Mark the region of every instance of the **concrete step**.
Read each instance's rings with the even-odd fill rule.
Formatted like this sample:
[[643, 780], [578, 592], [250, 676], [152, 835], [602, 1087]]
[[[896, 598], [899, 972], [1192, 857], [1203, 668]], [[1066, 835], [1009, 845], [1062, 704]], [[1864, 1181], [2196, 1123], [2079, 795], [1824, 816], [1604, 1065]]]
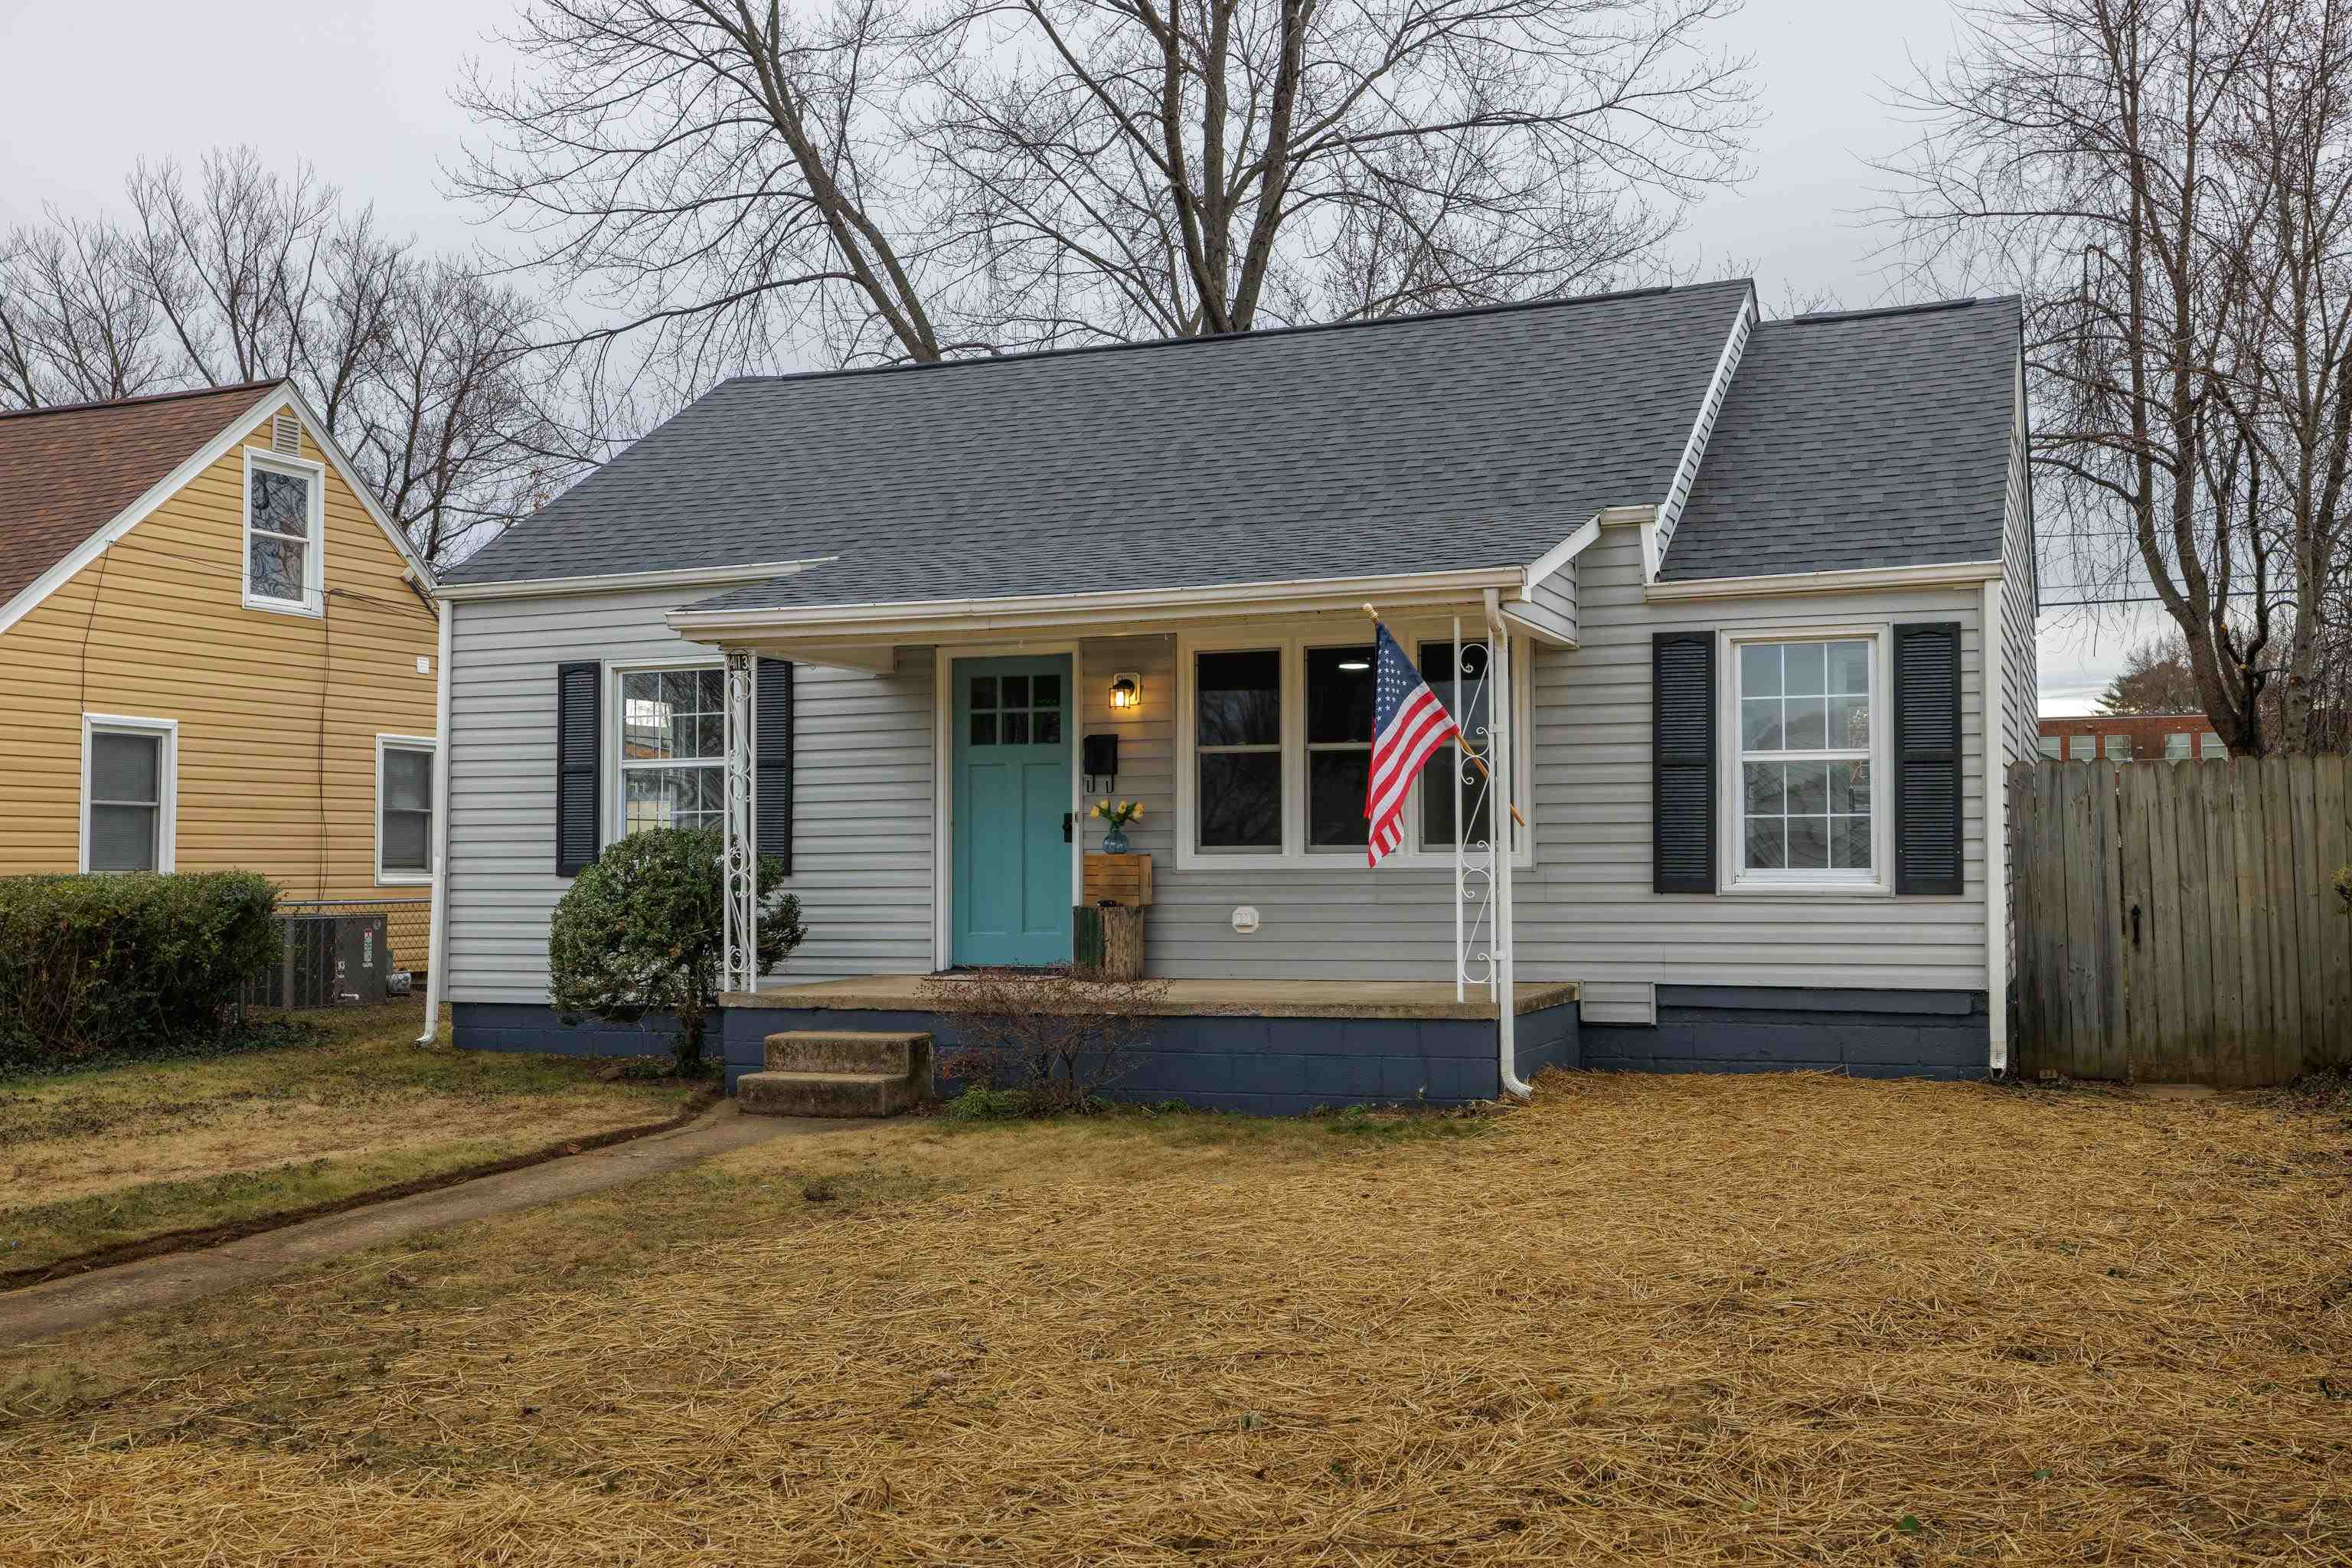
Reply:
[[745, 1073], [738, 1081], [736, 1091], [739, 1110], [751, 1114], [844, 1118], [892, 1116], [911, 1109], [919, 1100], [913, 1080], [904, 1074], [846, 1072], [764, 1072]]
[[928, 1083], [930, 1039], [929, 1034], [839, 1030], [779, 1032], [765, 1037], [763, 1066], [771, 1072], [817, 1073], [866, 1073], [913, 1076]]

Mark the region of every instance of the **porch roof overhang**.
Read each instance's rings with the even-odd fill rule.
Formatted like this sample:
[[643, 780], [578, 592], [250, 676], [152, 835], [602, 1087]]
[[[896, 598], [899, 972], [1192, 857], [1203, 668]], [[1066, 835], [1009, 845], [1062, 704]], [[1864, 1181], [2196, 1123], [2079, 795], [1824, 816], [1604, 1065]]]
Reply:
[[730, 609], [680, 608], [667, 616], [669, 626], [688, 640], [864, 668], [888, 668], [896, 648], [1052, 632], [1105, 635], [1261, 616], [1358, 613], [1369, 603], [1386, 615], [1479, 606], [1490, 589], [1518, 595], [1529, 581], [1528, 566], [1513, 564], [1464, 570], [999, 597], [950, 598]]

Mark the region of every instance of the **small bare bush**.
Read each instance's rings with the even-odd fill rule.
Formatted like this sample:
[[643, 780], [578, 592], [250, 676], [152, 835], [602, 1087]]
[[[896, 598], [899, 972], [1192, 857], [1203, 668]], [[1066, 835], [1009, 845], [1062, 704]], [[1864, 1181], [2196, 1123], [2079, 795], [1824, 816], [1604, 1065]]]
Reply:
[[1043, 1115], [1090, 1108], [1099, 1092], [1133, 1070], [1139, 1051], [1161, 1011], [1169, 988], [1165, 981], [1084, 979], [1063, 970], [993, 969], [928, 981], [925, 1006], [953, 1031], [959, 1045], [940, 1059], [940, 1073], [973, 1084], [1018, 1090], [1028, 1111]]

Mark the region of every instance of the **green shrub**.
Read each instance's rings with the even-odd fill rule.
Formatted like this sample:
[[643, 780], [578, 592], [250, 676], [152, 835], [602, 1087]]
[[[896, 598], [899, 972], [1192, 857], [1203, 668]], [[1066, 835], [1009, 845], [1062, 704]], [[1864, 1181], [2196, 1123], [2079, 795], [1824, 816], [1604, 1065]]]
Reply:
[[975, 1084], [946, 1102], [945, 1112], [950, 1119], [960, 1121], [997, 1121], [1026, 1118], [1034, 1113], [1032, 1098], [1026, 1091], [1016, 1089], [995, 1089]]
[[[635, 1024], [650, 1014], [670, 1014], [677, 1022], [672, 1047], [681, 1074], [700, 1071], [702, 1038], [721, 983], [724, 940], [720, 834], [715, 829], [654, 829], [632, 834], [612, 845], [578, 875], [553, 913], [550, 934], [551, 1003], [560, 1014]], [[782, 890], [782, 862], [762, 856], [758, 863], [758, 966], [763, 975], [782, 961], [805, 937], [796, 900]]]
[[253, 872], [0, 877], [0, 1066], [56, 1067], [101, 1056], [161, 1054], [194, 1047], [221, 1037], [243, 987], [265, 970], [278, 952], [273, 884]]

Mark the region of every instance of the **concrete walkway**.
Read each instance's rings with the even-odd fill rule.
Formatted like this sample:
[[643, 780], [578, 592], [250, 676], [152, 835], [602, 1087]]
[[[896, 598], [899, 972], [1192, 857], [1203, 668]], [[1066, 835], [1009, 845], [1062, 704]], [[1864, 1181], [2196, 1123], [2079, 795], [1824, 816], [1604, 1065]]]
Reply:
[[256, 1283], [303, 1266], [445, 1226], [555, 1203], [684, 1167], [719, 1154], [782, 1136], [857, 1128], [869, 1122], [741, 1115], [729, 1100], [680, 1129], [253, 1236], [200, 1251], [165, 1255], [0, 1293], [0, 1346], [83, 1328], [127, 1313], [168, 1306]]

